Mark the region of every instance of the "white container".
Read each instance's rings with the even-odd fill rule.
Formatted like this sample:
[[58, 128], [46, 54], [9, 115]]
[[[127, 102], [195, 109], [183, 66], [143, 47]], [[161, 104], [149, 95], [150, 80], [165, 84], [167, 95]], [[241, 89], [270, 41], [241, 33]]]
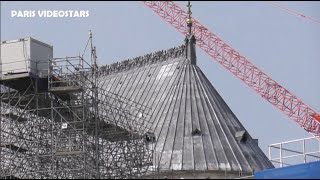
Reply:
[[6, 76], [12, 74], [29, 73], [34, 76], [38, 75], [41, 77], [46, 77], [48, 74], [48, 62], [53, 56], [53, 47], [45, 43], [39, 41], [30, 37], [26, 38], [22, 38], [17, 40], [3, 41], [1, 43], [1, 48], [0, 71], [0, 76]]

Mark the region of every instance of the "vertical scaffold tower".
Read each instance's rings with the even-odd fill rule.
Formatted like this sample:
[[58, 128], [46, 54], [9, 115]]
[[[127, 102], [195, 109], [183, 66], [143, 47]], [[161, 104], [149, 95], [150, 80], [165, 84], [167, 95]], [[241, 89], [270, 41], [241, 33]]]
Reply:
[[[91, 48], [94, 61], [90, 64], [80, 56], [75, 57], [55, 58], [46, 61], [48, 74], [44, 76], [40, 73], [11, 74], [6, 76], [1, 76], [1, 103], [0, 140], [1, 144], [0, 157], [0, 178], [8, 179], [17, 178], [99, 178], [134, 178], [141, 177], [147, 170], [152, 157], [152, 151], [150, 144], [146, 139], [150, 128], [146, 120], [150, 115], [150, 109], [142, 105], [98, 87], [97, 80], [99, 73], [95, 58], [96, 58], [95, 48]], [[45, 61], [37, 61], [36, 65]]]

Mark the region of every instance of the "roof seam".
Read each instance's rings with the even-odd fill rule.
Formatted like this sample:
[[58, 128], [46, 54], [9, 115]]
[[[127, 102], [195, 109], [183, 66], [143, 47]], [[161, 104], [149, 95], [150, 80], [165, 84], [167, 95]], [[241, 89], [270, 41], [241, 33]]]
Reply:
[[[207, 123], [204, 123], [204, 125], [207, 129], [210, 136], [211, 137], [211, 133], [207, 120], [211, 118], [209, 118], [206, 117], [209, 115], [211, 117], [211, 114], [209, 113], [205, 113], [207, 107], [207, 111], [209, 111], [209, 109], [207, 105], [208, 98], [207, 100], [205, 97], [201, 96], [200, 100], [203, 108], [204, 114], [204, 119], [203, 121]], [[213, 147], [213, 143], [211, 138], [208, 138], [210, 140], [208, 140], [210, 144], [211, 148], [212, 147], [214, 155], [216, 153], [214, 148]], [[219, 169], [218, 161], [216, 156], [214, 156], [214, 159], [217, 166]], [[207, 157], [209, 152], [206, 153], [206, 149], [204, 149], [205, 155]], [[209, 171], [209, 165], [207, 161], [207, 168]], [[208, 159], [210, 158], [205, 158]]]
[[[173, 88], [175, 84], [175, 80], [176, 80], [175, 78], [174, 81], [172, 83], [171, 88], [170, 86], [169, 92], [166, 98], [173, 97], [173, 96], [175, 93], [176, 89], [174, 88]], [[169, 106], [165, 106], [168, 107], [169, 110], [172, 104], [172, 101], [168, 101], [168, 99], [166, 99], [166, 102], [171, 104], [167, 105]], [[161, 133], [163, 133], [164, 123], [161, 127], [161, 129], [159, 131], [159, 135], [160, 137]], [[164, 146], [164, 145], [160, 148], [162, 148], [160, 155], [160, 160], [161, 162]], [[168, 113], [165, 114], [167, 115], [163, 118], [164, 122], [165, 123], [166, 123], [165, 121], [168, 115]], [[166, 135], [164, 143], [165, 144], [167, 137], [167, 132]], [[181, 73], [179, 73], [179, 77], [180, 75], [181, 77], [182, 71], [180, 71]], [[176, 78], [178, 77], [177, 75]], [[172, 69], [172, 66], [171, 67]], [[172, 80], [172, 77], [171, 78]], [[159, 121], [158, 122], [159, 124]], [[158, 145], [158, 142], [157, 143]]]
[[[154, 104], [155, 101], [158, 100], [155, 105], [152, 112], [150, 121], [153, 121], [153, 124], [155, 124], [156, 117], [157, 117], [159, 113], [163, 111], [165, 108], [166, 107], [158, 106], [161, 104], [161, 100], [163, 96], [163, 94], [161, 94], [160, 93], [162, 89], [162, 87], [164, 87], [164, 90], [171, 84], [169, 83], [168, 82], [166, 86], [163, 86], [157, 91], [157, 87], [162, 84], [160, 82], [159, 80], [158, 83], [153, 83], [152, 86], [154, 87], [152, 92], [150, 96], [155, 96], [154, 100], [153, 102], [149, 101], [148, 104], [151, 103], [151, 105]], [[160, 71], [157, 71], [153, 74], [157, 77], [157, 76]], [[156, 124], [158, 125], [160, 119], [159, 118], [157, 122], [156, 120]], [[157, 68], [159, 68], [159, 66], [154, 69], [157, 70]], [[160, 98], [158, 98], [158, 95], [160, 94]], [[152, 126], [153, 131], [154, 130], [154, 126]], [[164, 101], [162, 103], [163, 104], [166, 102]], [[156, 110], [159, 108], [159, 110], [157, 111]], [[161, 76], [162, 78], [162, 73]], [[156, 111], [157, 113], [155, 114]], [[156, 82], [155, 80], [154, 82]]]
[[[177, 77], [180, 75], [181, 77], [182, 72], [183, 71], [178, 71], [178, 76], [177, 74], [175, 77], [176, 78], [171, 78], [173, 77], [172, 75], [168, 83], [166, 83], [167, 85], [165, 87], [164, 92], [169, 86], [169, 89], [166, 97], [164, 97], [165, 96], [165, 92], [164, 94], [163, 92], [161, 96], [160, 99], [156, 105], [157, 108], [160, 103], [163, 96], [164, 98], [166, 99], [162, 102], [164, 103], [167, 98], [169, 98], [171, 91], [173, 91], [174, 84], [177, 79]], [[157, 124], [154, 126], [156, 127], [158, 126], [158, 122], [160, 121], [157, 121]], [[161, 79], [163, 74], [163, 72], [161, 75]], [[162, 89], [159, 89], [159, 93], [161, 90]], [[153, 114], [155, 111], [151, 114], [153, 115]], [[176, 71], [175, 69], [174, 74]], [[179, 73], [180, 72], [181, 72], [180, 74]], [[171, 84], [171, 86], [169, 85]], [[166, 67], [167, 69], [167, 66]], [[172, 69], [172, 66], [171, 67]], [[159, 82], [160, 84], [160, 81]], [[170, 82], [171, 80], [171, 83]]]
[[[231, 129], [235, 131], [236, 132], [235, 128], [234, 127], [232, 123], [233, 122], [229, 120], [222, 112], [224, 112], [224, 108], [220, 105], [222, 104], [224, 103], [219, 102], [221, 103], [217, 104], [217, 108], [221, 110], [217, 112], [220, 113], [221, 117], [222, 117], [227, 120], [225, 121], [220, 122], [226, 125], [225, 126], [229, 127], [227, 126], [229, 125], [225, 122], [227, 121], [232, 125], [228, 128], [226, 128], [226, 132], [227, 130], [231, 136], [231, 141], [233, 141], [233, 142], [239, 151], [240, 153], [240, 157], [241, 155], [244, 160], [245, 160], [247, 165], [252, 168], [250, 164], [242, 152], [244, 152], [242, 148], [240, 147], [239, 143], [235, 140], [234, 135], [231, 130]], [[241, 164], [239, 164], [240, 166], [240, 170], [243, 170], [241, 166]], [[207, 88], [205, 83], [204, 88]], [[221, 96], [220, 99], [222, 99]], [[229, 137], [228, 139], [230, 140]], [[213, 95], [212, 97], [214, 97]]]
[[[194, 107], [196, 113], [194, 113], [194, 118], [192, 119], [193, 123], [191, 123], [197, 127], [195, 127], [192, 128], [192, 131], [197, 128], [200, 129], [201, 129], [200, 124], [200, 120], [199, 113], [200, 115], [199, 109], [200, 109], [197, 98], [199, 96], [200, 99], [200, 95], [197, 92], [197, 87], [192, 83], [190, 84], [193, 86], [193, 94], [194, 100], [192, 104]], [[203, 151], [198, 150], [193, 152], [196, 153], [198, 152], [200, 156], [199, 160], [203, 160], [202, 159], [201, 155], [203, 154], [204, 156], [203, 147], [204, 146], [202, 146], [201, 150]], [[199, 143], [203, 145], [203, 144], [202, 139], [195, 136], [192, 136], [192, 139], [199, 139], [200, 142]], [[193, 145], [194, 149], [198, 147], [199, 146], [195, 143], [193, 143]], [[197, 167], [196, 158], [194, 158], [195, 164], [195, 170]], [[194, 81], [196, 84], [197, 80], [195, 78]], [[190, 67], [193, 69], [193, 66]], [[197, 164], [200, 165], [201, 168], [201, 164]], [[193, 76], [192, 76], [193, 78], [195, 77]], [[206, 161], [205, 158], [204, 161]], [[194, 156], [196, 155], [195, 153]]]
[[[180, 101], [179, 99], [180, 103], [179, 101], [180, 104], [179, 105], [177, 118], [175, 130], [175, 134], [173, 140], [173, 144], [171, 158], [170, 157], [171, 161], [171, 167], [172, 165], [172, 159], [174, 158], [172, 158], [174, 150], [176, 145], [175, 140], [176, 142], [177, 131], [179, 120], [181, 108], [179, 107], [181, 107], [182, 99], [184, 97], [182, 97], [184, 89], [183, 85], [185, 84], [178, 84], [178, 87], [181, 86]], [[184, 75], [183, 74], [183, 79], [185, 79], [185, 71], [182, 71]], [[180, 91], [179, 89], [178, 93], [178, 95]], [[182, 67], [185, 68], [185, 67], [186, 66]], [[182, 140], [183, 142], [183, 137]]]
[[[148, 85], [150, 81], [150, 78], [146, 80], [146, 76], [143, 75], [148, 75], [151, 69], [151, 68], [147, 70], [144, 70], [141, 76], [141, 79], [138, 81], [141, 82], [141, 85], [136, 95], [133, 100], [134, 101], [135, 101], [139, 102], [143, 97], [143, 95], [139, 96], [140, 92], [142, 93], [140, 94], [144, 94], [143, 92], [146, 90]], [[144, 100], [143, 102], [145, 102]], [[149, 89], [150, 91], [150, 88]], [[137, 99], [138, 98], [140, 99]]]
[[[237, 147], [240, 153], [240, 157], [241, 155], [246, 162], [246, 164], [250, 166], [250, 164], [249, 164], [247, 159], [245, 158], [243, 153], [240, 152], [243, 152], [237, 141], [236, 142], [234, 136], [232, 136], [233, 134], [230, 130], [231, 127], [234, 131], [234, 127], [231, 120], [230, 122], [231, 126], [230, 127], [226, 129], [232, 137], [230, 138], [232, 138], [234, 143]], [[221, 117], [223, 117], [226, 121], [223, 121], [221, 122], [227, 126], [228, 126], [226, 122], [227, 120], [228, 121], [230, 120], [227, 118], [226, 117], [223, 112], [224, 112], [224, 108], [222, 107], [221, 106], [221, 101], [218, 105], [217, 103], [217, 108], [219, 109], [218, 113], [220, 113]], [[207, 86], [207, 83], [204, 83], [204, 87], [203, 91], [208, 90], [209, 90]], [[205, 82], [207, 82], [206, 79], [203, 78], [203, 74], [200, 75], [202, 76], [198, 77]], [[215, 94], [206, 100], [210, 101], [211, 98], [214, 101], [213, 99]], [[215, 99], [215, 101], [218, 101], [218, 99]], [[221, 96], [220, 99], [222, 99]], [[242, 165], [240, 164], [239, 164], [240, 166]], [[242, 168], [240, 167], [239, 167], [240, 169]]]
[[[237, 163], [240, 168], [241, 172], [242, 171], [242, 167], [241, 167], [239, 162], [230, 144], [229, 140], [228, 140], [224, 131], [221, 124], [220, 120], [219, 120], [213, 107], [212, 106], [211, 102], [209, 102], [209, 104], [213, 111], [215, 116], [222, 131], [224, 136], [225, 136], [227, 142], [229, 147], [230, 147], [230, 149]], [[203, 91], [203, 86], [198, 75], [197, 71], [195, 70], [196, 77], [198, 78], [200, 86], [202, 89]], [[208, 96], [206, 92], [204, 91], [202, 92], [204, 92], [206, 97], [208, 98]]]
[[[146, 87], [150, 84], [148, 83], [151, 82], [150, 88], [149, 89], [146, 95], [144, 100], [142, 101], [145, 102], [148, 98], [149, 96], [150, 98], [150, 99], [148, 102], [147, 100], [146, 106], [149, 107], [151, 106], [148, 104], [152, 103], [150, 104], [152, 105], [156, 99], [155, 97], [153, 101], [151, 101], [152, 98], [151, 98], [155, 91], [156, 87], [155, 89], [156, 85], [155, 87], [154, 85], [156, 81], [152, 80], [156, 78], [153, 76], [151, 76]], [[148, 123], [151, 123], [152, 121], [152, 115], [151, 115], [149, 120]], [[152, 68], [150, 68], [150, 71], [147, 73], [151, 73], [150, 72]], [[156, 68], [153, 69], [156, 70]], [[155, 109], [152, 110], [155, 111]]]
[[[218, 106], [224, 105], [230, 112], [232, 117], [234, 121], [230, 121], [231, 125], [232, 124], [231, 128], [235, 130], [236, 130], [234, 126], [235, 124], [233, 123], [237, 123], [238, 126], [239, 124], [240, 129], [247, 131], [242, 125], [240, 121], [236, 118], [234, 114], [223, 99], [220, 94], [216, 91], [214, 87], [211, 86], [210, 89], [208, 86], [211, 84], [205, 84], [206, 89], [210, 90], [214, 90], [215, 92], [211, 93], [215, 95], [216, 96], [212, 96], [212, 98], [220, 99], [222, 100]], [[242, 148], [237, 141], [235, 141], [240, 151], [241, 152], [245, 152], [243, 151], [257, 153], [260, 155], [261, 155], [261, 149], [254, 146], [250, 143], [248, 143]], [[252, 172], [254, 168], [253, 169], [252, 164], [258, 164], [262, 165], [261, 163], [257, 161], [251, 156], [249, 156], [249, 159], [255, 163], [250, 163], [243, 153], [241, 153], [242, 157], [246, 160], [246, 163], [251, 169]], [[208, 82], [208, 80], [202, 72], [201, 70], [200, 72], [202, 76], [200, 77], [204, 78], [204, 82]], [[228, 114], [226, 114], [227, 118], [223, 115], [226, 119], [230, 118]], [[251, 137], [248, 132], [249, 140], [250, 140], [253, 138]], [[224, 109], [222, 108], [220, 107], [220, 109]], [[217, 96], [219, 97], [214, 97]]]
[[[183, 150], [185, 146], [186, 148], [184, 138], [186, 136], [185, 132], [186, 134], [186, 119], [185, 117], [186, 115], [188, 99], [186, 98], [185, 99], [184, 114], [183, 129], [184, 127], [183, 132], [183, 148], [182, 148]], [[185, 78], [184, 82], [188, 80], [189, 80], [189, 73], [188, 75], [189, 71], [189, 66], [184, 66], [186, 67], [185, 74]], [[182, 153], [182, 158], [181, 163], [182, 161], [181, 170], [183, 170], [184, 160], [184, 153]], [[185, 93], [186, 97], [187, 97], [188, 93], [188, 87], [186, 83]], [[188, 84], [190, 84], [189, 82]]]
[[[202, 124], [204, 124], [200, 121], [202, 121], [202, 117], [204, 113], [203, 110], [203, 105], [201, 101], [201, 93], [198, 91], [202, 90], [197, 87], [199, 86], [195, 86], [194, 93], [194, 94], [196, 97], [196, 102], [195, 102], [197, 106], [197, 113], [196, 113], [198, 117], [197, 119], [198, 121], [198, 129], [203, 132]], [[204, 169], [208, 169], [206, 156], [205, 151], [204, 145], [203, 142], [203, 136], [202, 136], [198, 139], [200, 139], [202, 145], [201, 150], [201, 154], [203, 154], [206, 168]], [[195, 82], [193, 83], [197, 84], [198, 82], [195, 78]], [[191, 67], [194, 68], [194, 66]], [[203, 118], [205, 118], [204, 116]]]
[[[162, 153], [160, 154], [163, 154], [163, 152], [165, 149], [167, 144], [166, 141], [167, 143], [169, 132], [168, 134], [169, 129], [171, 128], [168, 128], [172, 125], [173, 121], [172, 114], [173, 116], [174, 112], [178, 99], [176, 98], [177, 99], [173, 99], [170, 104], [170, 107], [173, 107], [168, 109], [170, 109], [168, 113], [166, 115], [167, 118], [168, 114], [170, 118], [170, 121], [167, 123], [169, 124], [167, 129], [164, 129], [168, 132], [166, 133], [164, 134], [166, 135], [165, 138], [164, 145], [162, 149]], [[179, 93], [179, 88], [175, 88], [175, 90], [172, 94], [173, 98], [174, 96], [174, 95]], [[172, 159], [170, 157], [169, 168], [170, 169]], [[174, 149], [170, 148], [171, 150], [171, 156], [172, 154], [172, 150]], [[171, 113], [170, 116], [169, 113]], [[166, 119], [168, 120], [169, 119], [165, 118]], [[171, 112], [170, 111], [171, 109]]]
[[[151, 79], [151, 77], [147, 82], [146, 84], [145, 81], [143, 81], [140, 89], [139, 90], [139, 91], [135, 97], [134, 95], [134, 98], [132, 100], [137, 102], [141, 102], [141, 98], [142, 100], [143, 96], [139, 96], [140, 91], [145, 92], [143, 91], [147, 90], [148, 85]], [[149, 74], [149, 73], [152, 68], [147, 69], [149, 70], [145, 70], [143, 71], [147, 73], [145, 74]], [[150, 126], [152, 126], [150, 122], [150, 120], [151, 118], [146, 121], [148, 122], [143, 122], [148, 124], [146, 125], [150, 124]], [[146, 101], [142, 101], [143, 103], [141, 103], [147, 107], [150, 107], [145, 104], [144, 103]], [[145, 86], [145, 88], [141, 88], [143, 87], [144, 84]], [[142, 77], [144, 73], [141, 75], [141, 79]], [[129, 98], [131, 99], [131, 97]], [[131, 81], [131, 78], [130, 79]], [[140, 80], [139, 81], [140, 83]], [[150, 88], [149, 89], [150, 91]]]
[[[191, 84], [192, 86], [191, 81], [190, 70], [190, 66], [186, 66], [188, 67], [187, 70], [188, 68], [187, 72], [188, 82], [189, 80], [189, 85], [188, 92], [187, 90], [189, 97], [188, 95], [189, 99], [190, 111], [190, 117], [187, 119], [190, 119], [190, 123], [191, 129], [190, 134], [193, 128], [192, 117], [192, 102], [191, 93], [192, 89]], [[187, 140], [191, 141], [191, 144], [193, 144], [193, 138], [191, 137]], [[192, 152], [190, 153], [193, 157], [193, 152], [194, 152], [193, 145], [192, 148]], [[186, 129], [184, 129], [184, 136], [186, 136], [185, 133], [186, 133]], [[194, 160], [192, 166], [193, 170], [194, 168]], [[186, 123], [185, 121], [185, 125], [186, 127]], [[187, 108], [187, 107], [188, 106], [184, 107]], [[193, 159], [195, 158], [191, 158]]]

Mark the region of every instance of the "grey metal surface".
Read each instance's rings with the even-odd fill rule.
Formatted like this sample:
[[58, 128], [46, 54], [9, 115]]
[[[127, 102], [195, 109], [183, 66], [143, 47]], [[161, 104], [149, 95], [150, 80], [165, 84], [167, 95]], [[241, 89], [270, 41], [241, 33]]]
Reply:
[[53, 57], [53, 47], [45, 43], [39, 41], [30, 37], [22, 38], [17, 40], [3, 41], [1, 42], [0, 65], [0, 77], [12, 73], [25, 73], [27, 72], [33, 75], [37, 75], [37, 70], [40, 77], [46, 77], [48, 73], [48, 60]]
[[128, 60], [101, 67], [100, 71], [99, 86], [104, 89], [151, 108], [152, 115], [149, 121], [155, 134], [156, 138], [153, 167], [161, 171], [184, 170], [212, 170], [235, 171], [250, 172], [274, 167], [264, 154], [257, 144], [245, 129], [219, 94], [196, 64], [185, 58], [185, 45], [180, 47], [154, 53], [139, 57], [132, 60]]

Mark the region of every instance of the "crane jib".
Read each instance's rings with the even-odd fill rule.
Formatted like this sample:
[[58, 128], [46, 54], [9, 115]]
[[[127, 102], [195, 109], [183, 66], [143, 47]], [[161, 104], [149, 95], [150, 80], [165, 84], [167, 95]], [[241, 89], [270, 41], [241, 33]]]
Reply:
[[[308, 132], [320, 140], [320, 115], [314, 110], [300, 99], [275, 81], [238, 52], [223, 41], [195, 19], [192, 17], [193, 26], [192, 27], [192, 31], [197, 41], [197, 46], [200, 48], [213, 59], [238, 78], [254, 91], [300, 126]], [[141, 2], [153, 11], [165, 21], [175, 28], [179, 32], [184, 35], [188, 34], [187, 19], [187, 13], [175, 3], [172, 1], [143, 1]]]

